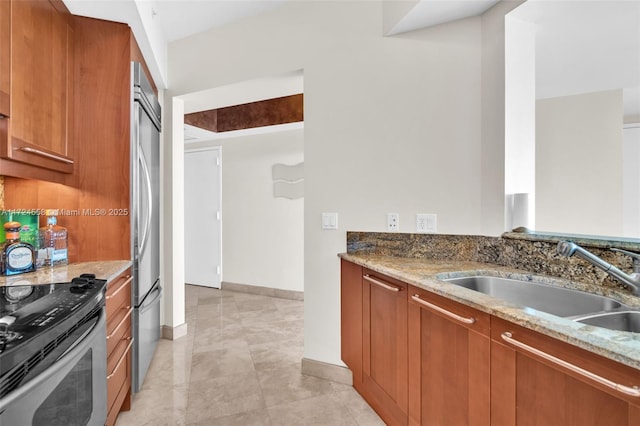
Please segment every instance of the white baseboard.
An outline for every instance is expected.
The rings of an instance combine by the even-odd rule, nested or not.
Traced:
[[[321,378],[348,385],[353,385],[353,380],[352,373],[349,368],[314,360],[306,358],[303,358],[301,362],[301,370],[302,374]]]
[[[182,324],[175,327],[168,326],[164,325],[161,328],[161,335],[162,339],[175,340],[182,337],[187,335],[187,324],[186,322]]]
[[[304,292],[298,291],[280,289],[268,287],[264,287],[251,285],[226,282],[221,282],[221,289],[226,290],[233,291],[252,294],[266,296],[297,300],[304,301]]]

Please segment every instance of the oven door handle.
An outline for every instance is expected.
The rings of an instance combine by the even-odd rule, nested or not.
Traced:
[[[27,376],[30,379],[22,384],[16,389],[0,399],[0,413],[17,400],[28,394],[40,386],[44,382],[57,374],[68,365],[76,363],[81,358],[85,352],[93,346],[96,338],[100,338],[106,341],[106,332],[105,311],[104,307],[100,312],[97,322],[95,322],[89,333],[84,332],[82,340],[73,343],[78,343],[67,348],[62,355],[57,355],[58,359],[43,371],[39,371],[37,375],[33,378],[31,373]],[[54,351],[47,356],[54,356],[56,351]],[[40,369],[35,368],[33,372]]]

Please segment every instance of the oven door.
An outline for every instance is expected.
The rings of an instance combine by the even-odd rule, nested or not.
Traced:
[[[64,341],[74,339],[62,354],[48,354],[57,358],[53,363],[0,400],[0,425],[66,426],[104,425],[107,417],[106,352],[106,332],[105,313],[103,308],[95,321],[88,323],[86,328],[78,329],[80,336],[71,336]]]

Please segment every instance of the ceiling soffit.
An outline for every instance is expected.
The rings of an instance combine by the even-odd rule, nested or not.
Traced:
[[[186,114],[183,119],[186,124],[218,133],[260,127],[299,122],[304,121],[303,108],[303,93],[298,94],[214,109]]]

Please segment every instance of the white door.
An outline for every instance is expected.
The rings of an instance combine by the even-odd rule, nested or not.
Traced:
[[[221,229],[221,152],[219,147],[185,151],[184,159],[185,187],[184,197],[185,215],[185,283],[217,288],[221,287],[222,250]]]

